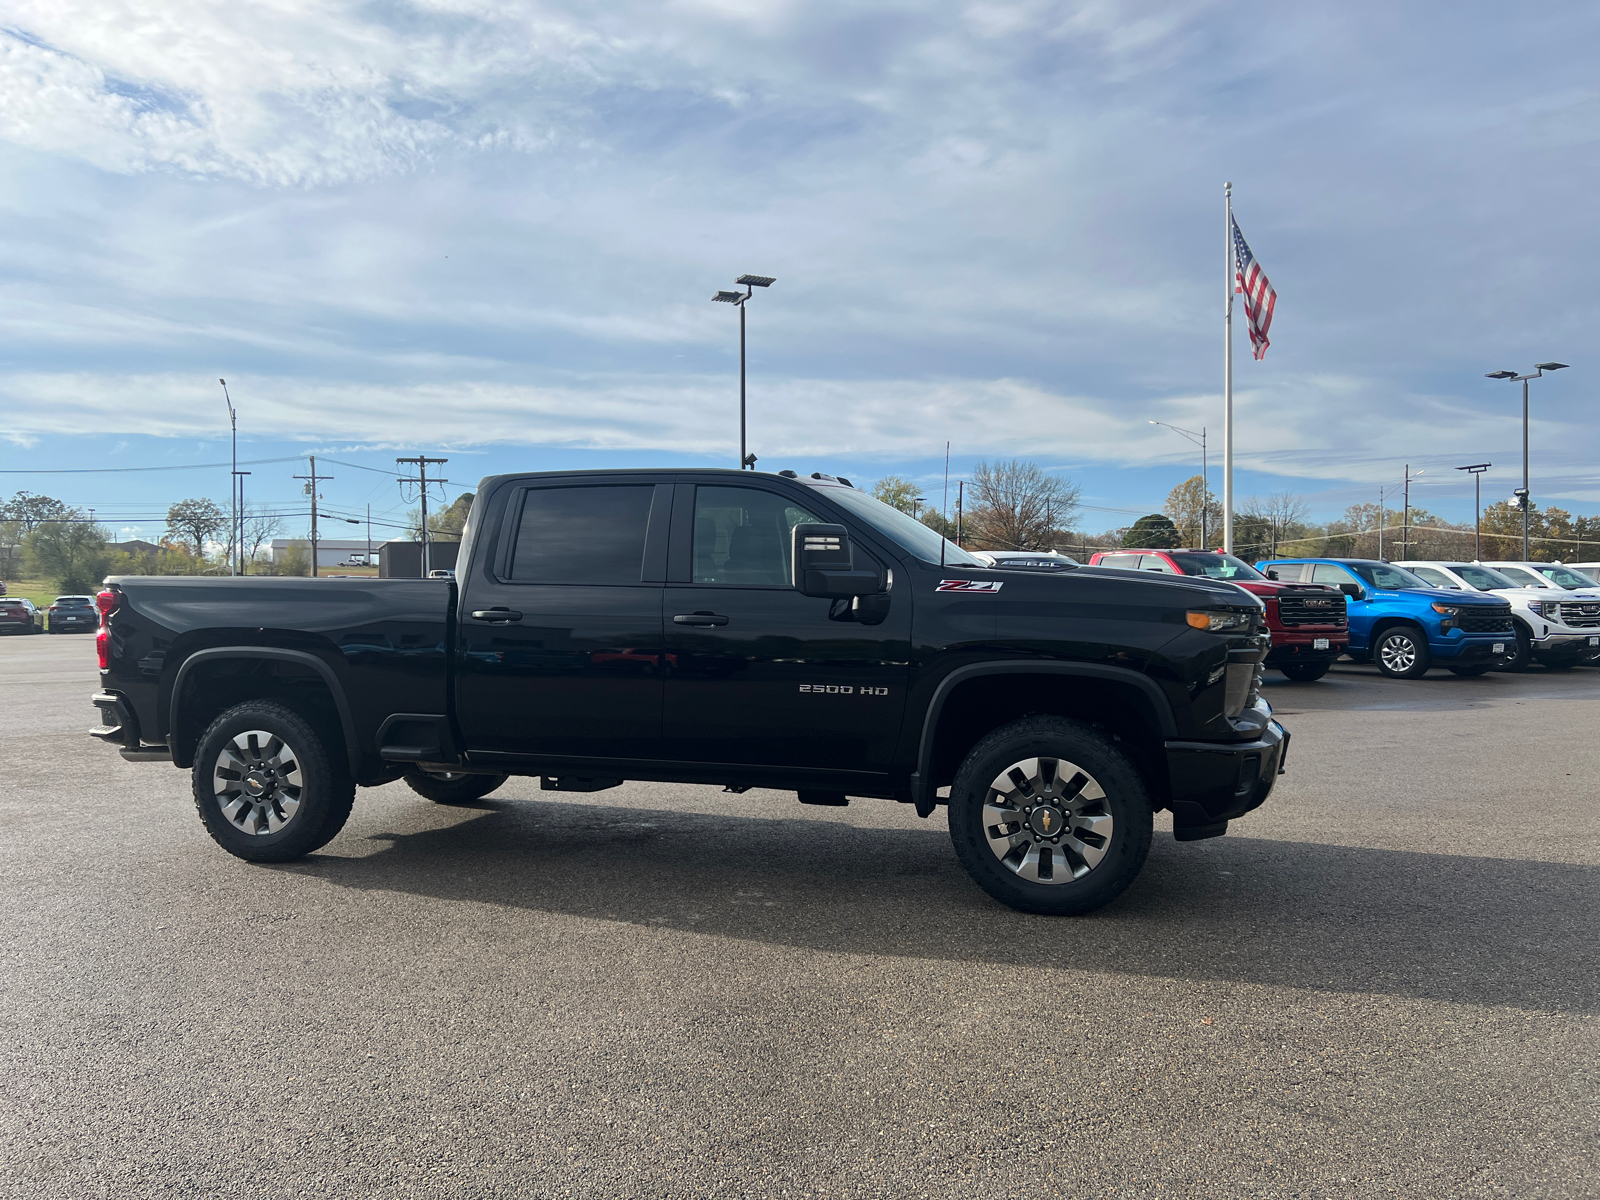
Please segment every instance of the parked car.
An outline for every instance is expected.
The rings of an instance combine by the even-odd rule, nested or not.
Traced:
[[[1350,637],[1348,653],[1354,660],[1375,662],[1380,672],[1392,678],[1418,679],[1436,663],[1461,676],[1478,676],[1506,662],[1515,651],[1515,631],[1509,602],[1499,597],[1438,589],[1403,568],[1380,560],[1348,559],[1284,559],[1257,563],[1261,570],[1274,572],[1282,581],[1323,583],[1337,588],[1346,594]]]
[[[1569,569],[1595,582],[1596,586],[1600,586],[1600,562],[1580,562],[1576,563],[1563,564]]]
[[[1122,893],[1146,860],[1155,809],[1170,809],[1177,840],[1212,838],[1269,797],[1289,739],[1260,694],[1263,604],[1243,589],[1213,579],[1085,569],[1032,571],[994,569],[919,522],[832,476],[701,469],[508,475],[483,480],[467,522],[455,585],[400,579],[112,577],[101,595],[99,737],[133,760],[166,760],[191,772],[200,818],[222,849],[249,861],[290,861],[324,846],[346,823],[357,787],[403,778],[425,798],[463,804],[493,792],[511,774],[542,777],[545,790],[593,793],[634,779],[793,790],[802,804],[845,805],[855,796],[903,802],[927,817],[945,804],[956,856],[976,882],[1002,903],[1040,914],[1087,913]]]
[[[1586,575],[1559,563],[1520,561],[1492,561],[1484,564],[1511,579],[1520,585],[1568,591],[1597,588],[1596,582]]]
[[[0,597],[6,596],[8,591],[6,582],[0,579]]]
[[[59,595],[48,609],[48,633],[57,634],[73,630],[92,632],[97,629],[99,620],[93,597],[82,595]]]
[[[0,632],[11,634],[29,634],[43,632],[43,615],[30,600],[23,598],[0,598]]]
[[[1079,561],[1067,555],[1052,551],[974,551],[972,556],[993,567],[1008,569],[1053,570],[1068,569],[1081,566]]]
[[[1488,592],[1502,596],[1511,604],[1517,642],[1516,653],[1504,669],[1522,670],[1535,660],[1552,669],[1566,669],[1600,655],[1600,588],[1570,592],[1558,599],[1551,599],[1551,588],[1522,586],[1498,571],[1478,563],[1407,560],[1398,563],[1432,586],[1449,590]]]
[[[1216,550],[1141,550],[1096,553],[1090,561],[1093,566],[1133,569],[1211,578],[1239,585],[1262,600],[1272,643],[1266,662],[1292,680],[1305,682],[1320,679],[1349,645],[1345,598],[1337,589],[1318,584],[1291,583],[1274,580],[1238,558]]]

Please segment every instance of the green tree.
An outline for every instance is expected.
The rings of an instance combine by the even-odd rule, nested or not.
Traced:
[[[918,507],[915,503],[918,496],[918,489],[909,479],[896,475],[891,475],[880,479],[873,485],[871,494],[876,498],[907,514],[911,514]]]
[[[281,555],[274,561],[269,564],[267,573],[282,576],[309,576],[311,568],[310,547],[309,542],[304,540],[295,540],[290,542]]]
[[[203,498],[199,499],[185,499],[170,506],[167,515],[167,535],[175,542],[184,542],[190,547],[196,564],[204,564],[206,543],[213,541],[224,529],[229,521],[213,501]]]
[[[1163,513],[1154,513],[1138,518],[1123,536],[1122,543],[1125,548],[1144,548],[1161,549],[1176,548],[1182,545],[1178,529],[1172,519]]]
[[[428,527],[430,540],[460,541],[475,498],[472,493],[463,493],[452,504],[440,509],[429,510]],[[407,532],[412,541],[420,541],[422,536],[421,505],[407,512]]]
[[[97,590],[107,571],[110,560],[105,533],[77,510],[67,510],[68,516],[39,523],[24,541],[25,551],[35,573],[45,578],[54,580],[61,591],[83,593]]]

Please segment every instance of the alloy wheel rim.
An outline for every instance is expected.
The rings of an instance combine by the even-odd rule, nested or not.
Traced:
[[[297,755],[281,737],[264,730],[251,730],[239,733],[223,745],[214,768],[214,790],[221,814],[236,830],[251,836],[268,836],[282,831],[294,818],[300,806],[303,790],[303,781]]]
[[[1394,671],[1401,672],[1411,669],[1416,663],[1416,650],[1411,640],[1403,635],[1395,634],[1386,638],[1380,650],[1381,659],[1385,666]]]
[[[1114,835],[1114,823],[1104,790],[1087,770],[1065,759],[1038,757],[1018,761],[1000,772],[989,785],[982,813],[984,833],[990,849],[1001,864],[1022,880],[1045,885],[1064,885],[1086,876],[1103,861]]]

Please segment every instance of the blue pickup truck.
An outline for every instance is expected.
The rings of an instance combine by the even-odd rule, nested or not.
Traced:
[[[1287,559],[1258,562],[1258,569],[1279,580],[1332,585],[1346,593],[1349,630],[1349,655],[1358,661],[1372,660],[1383,675],[1405,679],[1420,678],[1434,665],[1444,666],[1457,675],[1478,676],[1514,657],[1517,646],[1509,602],[1491,595],[1478,596],[1434,587],[1414,573],[1380,560],[1350,559]]]

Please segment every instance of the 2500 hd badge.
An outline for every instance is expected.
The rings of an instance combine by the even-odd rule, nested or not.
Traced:
[[[890,688],[884,687],[856,687],[848,685],[799,684],[797,689],[802,693],[841,695],[857,694],[864,696],[888,696]]]

